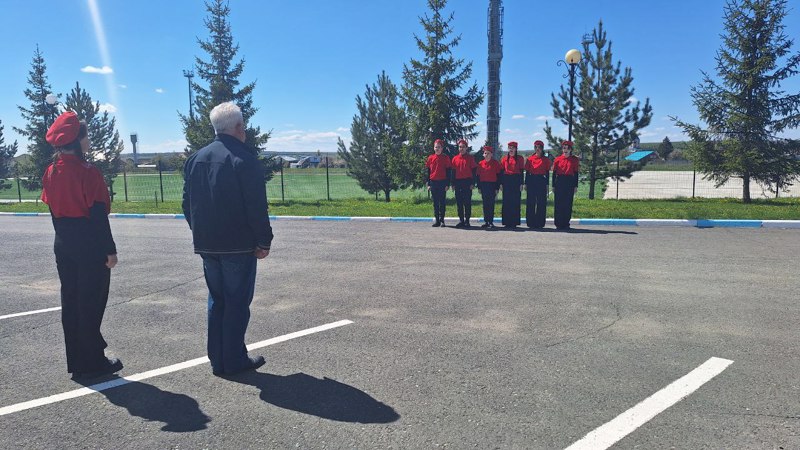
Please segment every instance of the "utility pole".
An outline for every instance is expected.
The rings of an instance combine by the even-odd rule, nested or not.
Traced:
[[[488,96],[487,107],[487,144],[495,150],[493,154],[495,159],[499,159],[500,155],[499,148],[499,131],[501,100],[500,68],[502,57],[503,11],[502,0],[490,0],[488,11],[488,83],[487,92]]]
[[[189,70],[183,70],[183,76],[187,78],[188,82],[189,94],[189,110],[190,120],[194,121],[193,108],[192,85],[192,79],[194,75],[193,71]]]

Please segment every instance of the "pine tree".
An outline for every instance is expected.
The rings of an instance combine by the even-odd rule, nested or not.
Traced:
[[[75,112],[81,120],[86,120],[89,138],[91,144],[89,152],[85,155],[86,159],[97,167],[103,175],[106,183],[109,187],[113,187],[113,181],[121,169],[120,153],[124,150],[124,143],[120,138],[119,133],[116,129],[116,119],[110,116],[107,111],[100,112],[100,102],[94,102],[89,94],[76,82],[75,88],[66,96],[65,109]]]
[[[12,187],[12,183],[6,180],[12,177],[13,173],[14,156],[15,156],[18,150],[18,145],[16,141],[12,144],[5,144],[2,121],[0,121],[0,190],[4,190]]]
[[[454,14],[443,15],[447,0],[427,0],[432,15],[419,18],[426,35],[422,38],[414,35],[418,47],[423,54],[421,60],[413,59],[404,66],[403,75],[404,80],[403,97],[409,116],[409,142],[393,167],[392,174],[402,187],[410,185],[421,186],[424,156],[430,152],[435,139],[442,139],[446,142],[445,152],[453,156],[457,151],[455,143],[462,138],[469,140],[477,136],[475,117],[485,95],[475,82],[468,86],[472,71],[472,63],[453,56],[453,51],[460,41],[462,36],[451,37]]]
[[[632,72],[629,67],[621,68],[621,62],[613,62],[612,46],[600,20],[598,27],[593,30],[592,39],[583,42],[583,60],[578,67],[580,82],[575,97],[573,113],[573,139],[576,149],[589,148],[587,164],[581,164],[588,173],[589,185],[589,199],[595,199],[595,181],[608,177],[617,178],[628,178],[632,174],[630,166],[616,166],[616,152],[628,146],[638,137],[639,131],[649,125],[652,115],[652,108],[647,98],[641,107],[640,102],[632,103],[634,93]],[[569,116],[569,86],[562,85],[558,97],[551,93],[551,104],[555,118],[568,126]],[[545,130],[548,142],[555,148],[560,148],[561,138],[553,135],[550,125],[546,121]]]
[[[195,94],[194,107],[194,119],[179,113],[188,145],[185,153],[190,155],[215,140],[215,134],[209,118],[210,111],[219,104],[231,101],[240,107],[247,127],[245,144],[257,152],[264,149],[270,136],[269,132],[261,133],[260,127],[249,124],[249,119],[258,111],[253,105],[252,96],[256,83],[252,82],[240,88],[240,77],[244,70],[245,59],[233,63],[240,46],[234,43],[229,19],[230,9],[227,2],[223,0],[209,0],[204,4],[208,15],[204,21],[209,33],[208,40],[203,41],[198,38],[198,43],[203,51],[207,53],[209,60],[205,61],[199,57],[195,57],[196,71],[199,77],[207,83],[207,87],[203,87],[200,83],[191,82],[191,86]],[[268,181],[281,162],[272,156],[259,157],[266,170]]]
[[[51,87],[47,79],[45,60],[37,44],[28,77],[29,87],[25,89],[24,94],[30,102],[30,107],[17,106],[21,114],[27,122],[24,128],[12,127],[16,132],[28,139],[27,149],[30,156],[29,161],[18,169],[22,184],[26,189],[35,190],[41,189],[41,178],[49,165],[52,161],[53,149],[45,140],[47,129],[54,118],[54,110],[46,101],[47,95],[51,94]]]
[[[668,137],[665,137],[663,141],[657,146],[656,152],[662,160],[667,160],[669,156],[673,151],[674,149],[673,145]]]
[[[742,198],[745,203],[751,202],[750,181],[755,181],[773,191],[791,184],[800,173],[798,142],[780,138],[780,132],[800,126],[800,93],[788,95],[781,89],[781,82],[800,72],[800,53],[789,54],[794,41],[785,34],[783,21],[787,14],[787,0],[729,0],[724,8],[724,29],[721,46],[716,55],[717,79],[703,71],[703,81],[691,89],[692,99],[705,126],[686,123],[676,118],[672,118],[696,143],[689,154],[698,169],[719,186],[734,177],[743,180]]]
[[[389,172],[389,168],[402,150],[406,135],[406,119],[404,110],[398,103],[399,99],[398,90],[383,71],[375,84],[367,87],[363,99],[359,96],[355,97],[358,112],[353,118],[351,126],[351,142],[349,150],[340,137],[338,141],[338,154],[347,163],[349,175],[357,180],[363,189],[371,193],[384,192],[386,203],[390,201],[390,192],[398,189],[398,185]]]

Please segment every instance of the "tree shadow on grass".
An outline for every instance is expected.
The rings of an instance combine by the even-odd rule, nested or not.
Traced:
[[[400,416],[393,408],[377,400],[368,394],[356,388],[326,377],[321,379],[302,373],[283,376],[251,371],[227,379],[235,382],[251,385],[261,390],[260,398],[266,402],[279,407],[335,421],[367,424],[372,423],[389,423],[398,420]]]

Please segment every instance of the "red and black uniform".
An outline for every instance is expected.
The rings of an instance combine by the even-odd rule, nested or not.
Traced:
[[[425,163],[427,173],[426,184],[430,187],[431,195],[433,200],[434,216],[436,223],[444,223],[446,204],[446,190],[449,185],[449,171],[452,166],[450,157],[443,153],[439,155],[433,154],[428,157]]]
[[[489,225],[493,224],[496,195],[500,184],[500,175],[503,169],[499,162],[493,159],[485,159],[480,162],[476,170],[478,184],[482,197],[484,220],[485,224]]]
[[[553,164],[554,218],[556,228],[561,229],[569,229],[575,189],[578,185],[578,179],[580,168],[579,158],[572,156],[567,156],[563,154],[556,158]]]
[[[550,159],[544,156],[539,156],[534,153],[527,159],[525,164],[527,193],[526,204],[526,223],[529,228],[544,228],[546,220],[546,210],[549,175],[551,164]]]
[[[61,153],[57,161],[48,167],[42,179],[43,188],[41,198],[49,207],[55,232],[54,250],[61,288],[62,322],[65,338],[68,373],[85,373],[103,369],[109,363],[103,352],[107,345],[100,331],[101,324],[109,293],[110,269],[106,266],[107,256],[117,254],[109,223],[110,201],[107,187],[99,170],[75,155]]]
[[[504,155],[500,162],[503,169],[502,176],[503,195],[502,202],[502,222],[505,227],[515,227],[521,224],[520,212],[521,198],[521,187],[523,184],[523,173],[525,165],[525,161],[522,156],[516,155],[512,158],[508,155]]]
[[[471,215],[471,205],[473,184],[476,174],[476,170],[478,166],[473,156],[469,154],[458,154],[452,158],[451,162],[452,168],[453,182],[460,224],[468,226]]]

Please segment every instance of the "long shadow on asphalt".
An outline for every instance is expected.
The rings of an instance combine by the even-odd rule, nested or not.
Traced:
[[[389,423],[397,420],[401,417],[393,408],[377,400],[359,389],[326,377],[321,379],[302,373],[283,376],[257,372],[248,372],[228,379],[239,383],[251,385],[261,390],[260,398],[266,402],[279,407],[335,421],[358,423]]]
[[[206,428],[211,419],[202,412],[197,401],[186,395],[164,391],[154,386],[140,382],[133,382],[128,384],[99,392],[114,404],[126,408],[131,415],[141,417],[149,421],[155,421],[164,423],[162,431],[183,433],[201,430]]]

